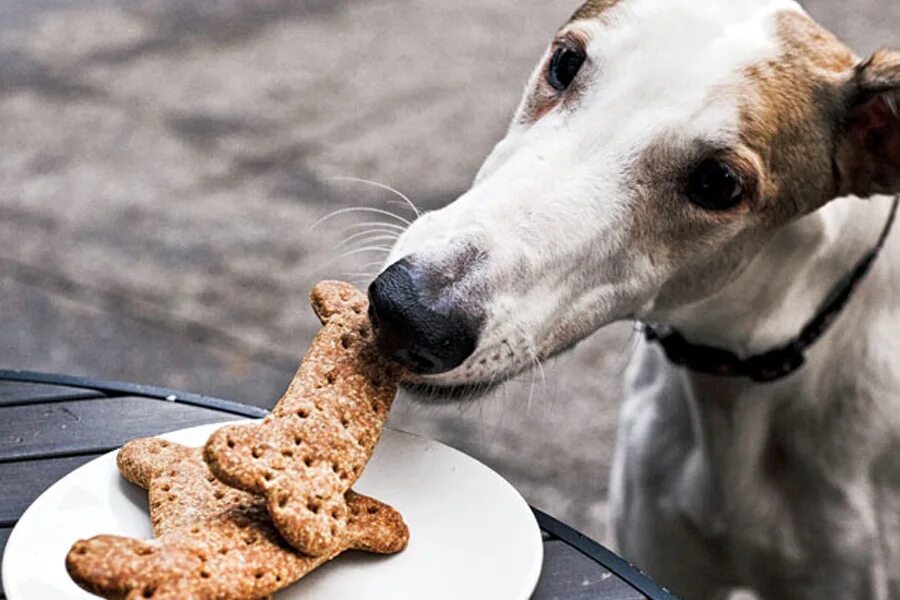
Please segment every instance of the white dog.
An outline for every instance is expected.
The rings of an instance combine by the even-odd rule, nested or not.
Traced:
[[[428,384],[450,393],[505,378],[571,346],[606,323],[629,318],[651,325],[630,369],[612,484],[612,510],[618,550],[685,599],[722,598],[734,587],[749,587],[766,599],[900,599],[900,233],[892,229],[893,194],[900,192],[900,53],[883,51],[863,61],[789,0],[591,0],[559,31],[536,70],[508,133],[487,160],[470,190],[446,208],[423,216],[397,242],[387,268],[369,289],[381,346]]]

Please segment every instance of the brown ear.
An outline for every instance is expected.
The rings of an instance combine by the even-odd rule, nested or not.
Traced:
[[[900,52],[881,50],[856,67],[850,85],[848,108],[844,115],[836,150],[835,162],[837,170],[839,195],[853,194],[864,197],[880,194],[891,194],[900,193]]]

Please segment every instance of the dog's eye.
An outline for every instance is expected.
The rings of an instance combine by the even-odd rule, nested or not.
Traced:
[[[691,174],[688,183],[688,194],[691,202],[702,208],[709,210],[724,210],[732,208],[740,203],[743,190],[740,178],[730,166],[717,159],[706,159]]]
[[[578,73],[586,58],[584,51],[576,48],[561,46],[555,50],[550,62],[547,75],[547,81],[553,88],[559,91],[564,91],[570,86]]]

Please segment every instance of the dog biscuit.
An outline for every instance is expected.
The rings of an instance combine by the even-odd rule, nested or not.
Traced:
[[[330,552],[347,523],[349,512],[344,496],[360,475],[376,445],[396,391],[401,372],[399,367],[381,356],[377,349],[367,314],[367,300],[364,294],[349,284],[323,281],[311,292],[311,304],[324,326],[315,338],[289,388],[268,417],[258,424],[227,426],[213,434],[205,446],[204,456],[215,476],[230,486],[266,497],[269,514],[281,534],[294,548],[307,555],[322,555]]]
[[[146,541],[123,537],[104,535],[77,542],[67,556],[66,565],[71,577],[81,586],[91,592],[110,599],[203,600],[245,600],[265,598],[292,583],[345,550],[356,549],[385,554],[397,552],[407,544],[408,531],[400,515],[392,508],[371,498],[348,491],[345,498],[350,516],[329,553],[314,557],[300,554],[286,544],[272,524],[263,499],[225,486],[212,477],[199,450],[156,439],[132,441],[120,451],[117,462],[125,478],[149,490],[151,516],[158,538]]]

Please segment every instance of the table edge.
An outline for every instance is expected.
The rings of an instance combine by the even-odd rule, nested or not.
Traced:
[[[220,411],[251,418],[262,418],[269,414],[269,410],[215,397],[168,388],[111,380],[24,370],[12,370],[0,369],[0,380],[14,381],[24,383],[43,384],[76,387],[97,391],[112,397],[134,395],[165,401],[180,402],[191,405]]]
[[[636,567],[598,542],[542,511],[532,506],[531,508],[538,522],[540,528],[554,536],[601,565],[636,590],[651,600],[679,600],[673,594],[651,579]]]

